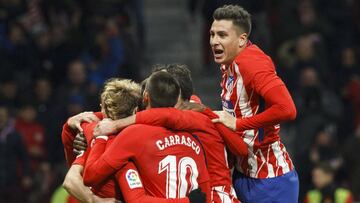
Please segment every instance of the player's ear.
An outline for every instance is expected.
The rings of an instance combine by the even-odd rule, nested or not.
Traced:
[[[239,37],[239,47],[242,47],[246,46],[247,42],[247,36],[248,38],[247,33],[242,33]]]
[[[135,107],[133,110],[132,114],[134,115],[135,114],[138,112],[138,107]]]
[[[144,91],[143,96],[143,102],[145,108],[148,104],[149,102],[149,95],[147,91]]]
[[[105,106],[104,104],[100,103],[100,106],[101,112],[105,118],[106,117],[107,117]]]

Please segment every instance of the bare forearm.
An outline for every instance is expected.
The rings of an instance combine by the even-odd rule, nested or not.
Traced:
[[[73,165],[71,167],[66,175],[65,179],[63,183],[63,187],[73,196],[81,202],[92,202],[92,198],[93,194],[90,189],[90,188],[85,186],[83,183],[83,179],[81,174],[84,168],[80,165]]]

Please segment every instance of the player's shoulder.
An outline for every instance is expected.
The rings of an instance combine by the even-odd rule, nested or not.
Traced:
[[[273,70],[274,69],[274,65],[271,58],[263,52],[260,48],[255,45],[251,45],[248,47],[236,57],[235,62],[238,66],[243,75],[244,73],[249,74],[254,74],[259,71],[269,70]]]
[[[253,44],[245,48],[235,59],[236,63],[239,64],[247,64],[266,63],[272,60],[271,59],[268,55],[267,55],[257,46]]]

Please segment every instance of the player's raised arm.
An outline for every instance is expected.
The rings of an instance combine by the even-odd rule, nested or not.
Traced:
[[[135,136],[130,127],[120,132],[116,137],[111,145],[105,150],[108,137],[106,136],[99,136],[95,138],[95,141],[90,153],[85,167],[83,176],[85,185],[89,186],[98,184],[106,178],[124,166],[128,161],[130,159],[134,157],[136,153],[140,153],[143,146],[141,142],[139,142],[140,138],[139,135],[141,136],[143,132],[137,132]]]
[[[76,154],[74,154],[74,147],[73,147],[75,136],[76,136],[78,132],[82,132],[83,130],[81,126],[82,121],[83,122],[90,122],[102,119],[103,115],[99,112],[85,112],[81,113],[71,117],[64,123],[61,136],[63,145],[64,147],[65,156],[68,166],[70,167],[72,163],[75,159],[76,158]]]
[[[241,131],[252,129],[258,129],[264,127],[273,126],[285,121],[294,120],[296,116],[296,108],[291,96],[282,80],[275,74],[274,66],[270,60],[268,60],[268,63],[254,61],[252,64],[257,67],[257,70],[253,70],[252,72],[248,73],[251,86],[258,95],[264,100],[263,103],[265,103],[265,109],[264,111],[250,117],[240,117],[236,118],[233,116],[223,111],[217,112],[219,119],[215,119],[214,122],[222,122],[232,130]]]

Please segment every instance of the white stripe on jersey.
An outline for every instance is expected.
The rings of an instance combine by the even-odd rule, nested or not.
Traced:
[[[216,186],[211,190],[216,191],[217,194],[221,201],[221,203],[232,203],[232,201],[229,196],[227,192],[225,192],[225,187],[223,186]]]
[[[257,154],[255,155],[260,154],[261,162],[261,164],[257,171],[256,176],[257,177],[258,177],[258,173],[259,173],[266,162],[264,155],[263,155],[261,150],[259,148],[256,153]]]
[[[253,115],[252,109],[250,104],[251,98],[249,100],[249,98],[246,91],[245,86],[243,82],[243,79],[239,71],[239,68],[237,64],[235,62],[234,64],[232,64],[236,67],[234,69],[236,73],[237,79],[236,90],[237,88],[237,100],[234,107],[234,112],[239,105],[241,113],[241,114],[243,118],[254,116]],[[252,97],[252,92],[251,95]]]
[[[282,169],[282,173],[284,174],[290,171],[290,169],[282,150],[281,149],[280,145],[280,141],[277,141],[272,144],[271,145],[273,151],[278,164]]]
[[[267,153],[267,157],[266,162],[268,170],[268,174],[267,177],[275,177],[273,165],[269,163],[269,160],[271,147],[269,145]]]
[[[250,101],[245,88],[241,74],[240,75],[238,64],[234,63],[235,68],[234,69],[236,73],[237,77],[237,101],[234,107],[234,109],[239,105],[242,117],[249,117],[253,116],[253,114],[252,109],[250,105]],[[250,171],[249,172],[249,173],[252,178],[256,174],[258,169],[257,162],[256,154],[254,154],[254,150],[253,148],[255,141],[256,136],[255,135],[255,130],[247,130],[245,131],[244,132],[244,141],[248,146],[248,152],[249,150],[248,159],[248,163]],[[239,169],[242,166],[238,166]],[[239,163],[239,161],[236,162]]]

